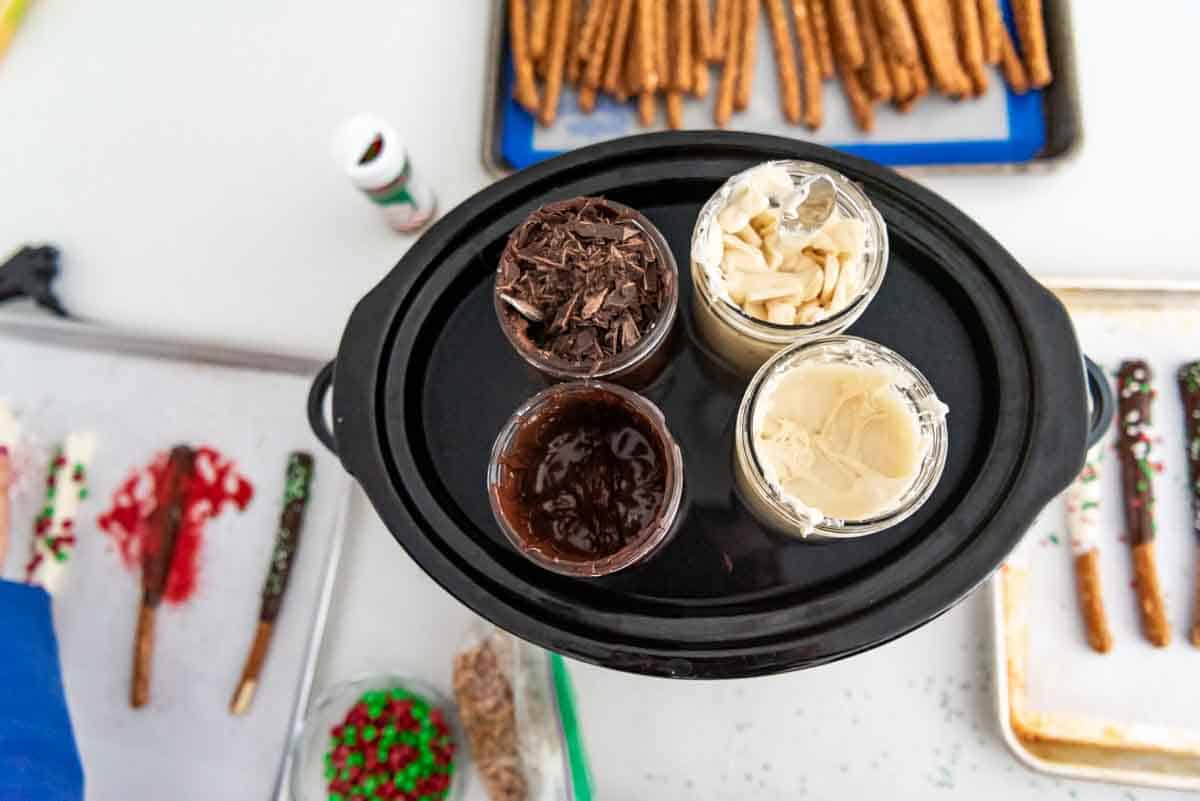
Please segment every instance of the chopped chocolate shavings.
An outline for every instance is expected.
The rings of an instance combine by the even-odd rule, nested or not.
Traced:
[[[592,366],[626,352],[654,328],[674,289],[672,276],[658,251],[635,216],[598,198],[578,198],[541,207],[531,215],[511,234],[497,269],[496,290],[536,309],[544,322],[533,321],[506,304],[502,317],[521,343],[574,366]]]

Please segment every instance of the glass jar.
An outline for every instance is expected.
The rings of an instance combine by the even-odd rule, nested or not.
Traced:
[[[929,499],[943,472],[948,450],[947,408],[937,397],[930,383],[914,366],[893,351],[874,342],[852,336],[835,336],[811,342],[798,343],[775,355],[757,372],[743,396],[735,424],[734,462],[735,484],[739,498],[762,525],[784,534],[821,539],[843,539],[868,535],[896,525],[911,516]],[[788,496],[766,473],[755,442],[766,403],[775,389],[777,380],[797,367],[816,364],[877,368],[889,373],[889,385],[895,389],[916,422],[920,464],[912,482],[891,506],[866,519],[855,520],[831,518],[805,506],[803,500]]]
[[[816,163],[796,160],[779,160],[759,165],[730,177],[704,205],[694,226],[691,243],[691,270],[693,282],[692,314],[702,343],[713,355],[743,375],[749,376],[778,351],[797,342],[806,342],[841,333],[857,320],[877,293],[885,275],[888,258],[888,232],[882,217],[860,187],[832,169]],[[709,263],[706,247],[719,214],[750,172],[765,166],[782,166],[797,186],[804,179],[818,175],[829,176],[836,188],[836,208],[842,217],[860,220],[865,226],[862,285],[847,305],[826,317],[809,324],[782,325],[754,318],[714,287],[722,265]]]
[[[674,534],[682,503],[684,480],[682,454],[660,410],[649,400],[623,387],[602,382],[584,381],[553,385],[534,396],[517,410],[501,430],[493,446],[487,473],[487,491],[495,520],[510,543],[524,556],[547,570],[566,575],[588,577],[607,575],[644,561]],[[578,404],[592,404],[613,409],[628,418],[633,427],[647,440],[661,462],[664,479],[662,495],[649,522],[629,541],[613,553],[589,556],[563,551],[550,538],[536,536],[531,523],[521,507],[529,502],[521,496],[522,475],[512,464],[521,462],[523,469],[531,469],[529,448],[538,449],[545,444],[548,427],[570,415],[572,406],[579,408]],[[607,497],[596,506],[614,507],[617,501]]]
[[[679,297],[678,267],[668,243],[657,227],[638,211],[615,201],[598,198],[574,198],[540,207],[534,214],[546,209],[585,201],[610,208],[628,216],[642,230],[662,265],[664,301],[657,320],[630,348],[609,359],[590,365],[576,365],[534,346],[528,337],[521,336],[518,332],[525,322],[520,313],[502,299],[498,290],[493,293],[495,311],[501,328],[515,351],[526,363],[553,381],[600,379],[635,388],[645,387],[655,380],[669,361],[670,353],[669,343],[677,312]]]

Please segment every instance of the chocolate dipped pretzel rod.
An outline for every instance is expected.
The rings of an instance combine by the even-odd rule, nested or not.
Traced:
[[[155,506],[149,520],[151,534],[142,554],[142,574],[143,595],[139,612],[135,638],[131,687],[131,706],[138,709],[149,702],[152,657],[155,633],[155,615],[164,593],[185,511],[186,493],[195,470],[193,450],[186,446],[177,446],[171,450],[162,479],[155,488]]]
[[[1098,512],[1100,504],[1099,469],[1098,448],[1093,448],[1088,454],[1084,468],[1067,490],[1067,524],[1076,577],[1077,592],[1089,645],[1098,652],[1105,653],[1111,650],[1113,639],[1104,606],[1099,567]]]
[[[255,693],[273,632],[274,623],[279,614],[298,548],[313,475],[313,457],[307,452],[292,452],[288,458],[281,516],[262,593],[260,611],[253,641],[239,681],[230,702],[231,714],[242,714],[248,709]]]
[[[1183,403],[1187,453],[1189,468],[1189,476],[1193,505],[1193,533],[1197,537],[1198,553],[1200,555],[1200,361],[1195,361],[1181,367],[1178,373],[1178,380],[1181,398]],[[1193,645],[1200,648],[1200,559],[1198,557],[1195,593],[1190,638]]]
[[[1144,635],[1153,644],[1160,647],[1169,644],[1170,632],[1156,566],[1153,476],[1158,466],[1150,460],[1153,445],[1152,404],[1155,395],[1151,383],[1153,374],[1144,360],[1130,360],[1122,363],[1117,379],[1118,385],[1119,434],[1118,451],[1121,469],[1127,531],[1133,553],[1135,587]]]
[[[91,433],[75,432],[66,437],[62,446],[55,451],[47,472],[45,505],[35,519],[30,561],[26,565],[26,580],[29,584],[41,586],[53,596],[58,593],[66,576],[76,544],[75,524],[79,505],[87,496],[87,470],[95,450],[95,438]]]

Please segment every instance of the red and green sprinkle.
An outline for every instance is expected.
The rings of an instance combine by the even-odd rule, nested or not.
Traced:
[[[453,756],[456,747],[443,711],[429,705],[425,699],[400,687],[369,692],[363,694],[341,722],[330,729],[330,743],[324,759],[329,801],[440,801],[448,796],[455,768]]]

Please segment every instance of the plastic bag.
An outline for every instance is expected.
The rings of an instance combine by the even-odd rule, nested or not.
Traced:
[[[491,801],[591,801],[594,792],[574,703],[574,693],[564,659],[494,628],[482,627],[472,633],[454,660],[453,683],[455,699],[473,760]]]

